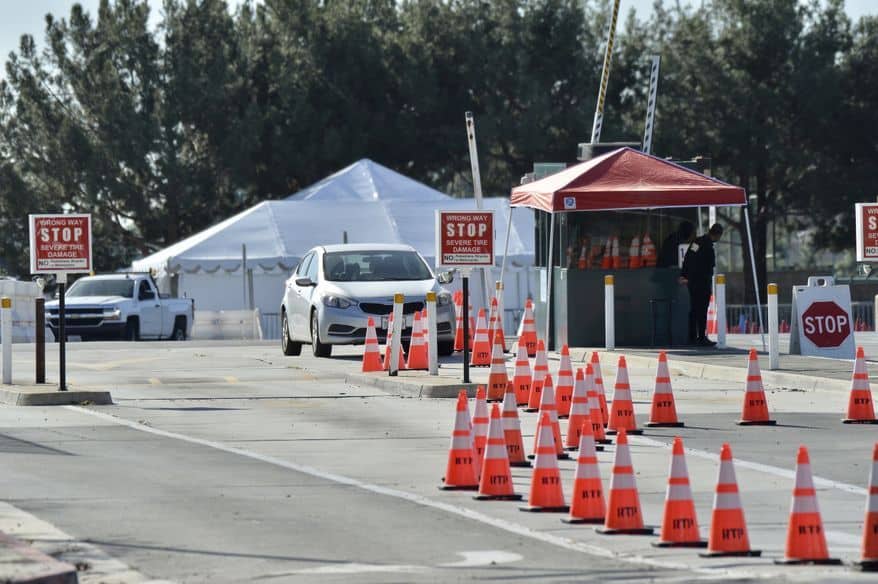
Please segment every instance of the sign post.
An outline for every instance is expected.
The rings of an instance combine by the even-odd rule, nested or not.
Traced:
[[[463,383],[469,383],[469,332],[468,328],[469,300],[469,280],[470,272],[473,267],[490,267],[494,265],[494,210],[456,211],[447,211],[437,210],[435,214],[436,226],[436,266],[461,268],[463,299],[463,342],[464,346],[463,365]]]
[[[50,215],[33,214],[29,216],[30,246],[30,270],[32,274],[50,273],[55,274],[58,285],[59,307],[59,391],[66,391],[66,325],[65,295],[68,274],[87,273],[92,272],[92,234],[90,214]]]

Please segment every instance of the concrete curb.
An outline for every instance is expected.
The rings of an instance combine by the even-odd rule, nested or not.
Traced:
[[[43,553],[21,541],[0,531],[0,582],[12,584],[78,584],[77,568],[70,564],[59,561]]]
[[[63,392],[55,390],[36,390],[32,387],[20,387],[12,386],[0,388],[0,403],[19,406],[43,406],[66,405],[79,405],[87,402],[96,405],[112,405],[112,398],[109,391],[80,391],[76,390]]]
[[[390,377],[385,373],[358,373],[346,374],[345,383],[352,385],[366,385],[412,397],[429,398],[456,398],[461,389],[466,390],[468,397],[474,398],[478,385],[486,385],[482,383],[473,383],[465,384],[461,382],[455,382],[437,377],[426,377],[422,378],[408,377]]]

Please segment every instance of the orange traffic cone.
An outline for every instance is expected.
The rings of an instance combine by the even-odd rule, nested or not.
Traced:
[[[591,361],[594,377],[594,384],[596,393],[598,398],[603,425],[606,426],[609,420],[609,412],[606,397],[606,392],[603,383],[599,354],[595,351],[592,352]]]
[[[676,436],[674,440],[664,509],[664,513],[659,542],[654,543],[654,547],[706,547],[708,543],[700,538],[696,513],[689,480],[682,439]]]
[[[624,267],[620,253],[619,238],[618,236],[612,236],[612,269],[620,269]]]
[[[641,434],[642,430],[638,430],[631,393],[625,357],[619,356],[614,393],[606,434],[612,435],[616,433],[623,427],[629,434]]]
[[[464,322],[463,307],[463,296],[461,291],[459,291],[454,293],[454,302],[456,317],[456,326],[454,344],[454,351],[457,352],[463,351],[464,347],[464,335],[463,326]]]
[[[526,350],[528,357],[533,357],[536,355],[538,342],[532,301],[529,298],[526,302],[523,320],[523,325],[522,332],[518,340],[519,347],[523,346]]]
[[[580,367],[577,371],[572,396],[572,404],[568,424],[568,430],[565,443],[568,450],[574,450],[578,447],[584,426],[588,426],[592,434],[592,442],[594,442],[594,430],[592,427],[592,421],[587,388],[585,377],[583,371]],[[596,450],[603,450],[603,446],[597,446]],[[601,423],[601,431],[603,427]]]
[[[499,408],[497,404],[493,404],[491,412],[488,438],[483,460],[478,495],[473,497],[478,500],[520,500],[522,496],[514,493],[510,467]]]
[[[616,449],[611,479],[607,513],[603,527],[595,529],[598,533],[607,534],[652,535],[654,530],[644,526],[636,483],[628,442],[627,433],[624,428],[620,428],[616,444]]]
[[[367,325],[362,366],[361,372],[372,372],[381,371],[383,368],[377,335],[373,318],[369,316]]]
[[[515,368],[512,383],[515,393],[517,406],[527,406],[531,385],[532,375],[526,350],[523,345],[519,345]]]
[[[878,442],[873,447],[873,454],[869,492],[867,500],[865,519],[863,532],[862,559],[854,564],[863,571],[878,571]]]
[[[410,370],[428,370],[428,360],[426,338],[426,321],[422,319],[421,312],[417,311],[414,316],[412,331],[406,368]]]
[[[494,298],[498,301],[498,310],[494,330],[500,332],[501,341],[501,345],[504,354],[510,352],[510,351],[506,344],[506,338],[503,323],[503,316],[504,312],[502,304],[502,289],[498,289],[496,292],[498,297]]]
[[[761,556],[761,551],[750,548],[745,518],[740,498],[735,474],[731,450],[728,443],[723,443],[721,451],[720,466],[714,500],[710,531],[707,551],[699,554],[703,557],[751,556]]]
[[[558,459],[568,459],[569,456],[564,449],[561,437],[560,426],[557,415],[557,407],[553,385],[552,377],[547,375],[542,389],[539,412],[540,414],[538,426],[542,421],[542,413],[548,413],[552,424],[554,443],[556,447],[557,455]],[[535,435],[533,454],[528,458],[535,458],[539,445],[539,426]]]
[[[386,334],[386,342],[383,368],[385,371],[389,370],[393,335],[392,333],[393,329],[393,316],[391,313],[388,319],[388,326]],[[405,359],[401,342],[398,357],[398,370],[405,370]]]
[[[666,354],[664,351],[660,351],[651,409],[650,419],[645,425],[649,427],[684,427],[683,423],[678,421]]]
[[[800,445],[797,460],[796,477],[784,559],[774,561],[779,564],[841,564],[840,560],[829,557],[822,521],[818,506],[807,448]]]
[[[588,248],[584,244],[581,248],[580,253],[577,264],[577,269],[581,270],[585,270],[589,267],[588,264]]]
[[[574,524],[585,523],[604,523],[606,515],[606,508],[596,452],[596,448],[589,421],[582,424],[581,435],[579,441],[579,454],[575,471],[570,514],[569,518],[563,518],[562,522]]]
[[[488,324],[488,338],[492,345],[494,342],[494,331],[496,327],[497,323],[498,315],[498,303],[496,297],[492,297],[490,304]]]
[[[776,421],[770,419],[757,356],[756,350],[751,348],[749,354],[748,370],[747,374],[746,389],[741,419],[735,423],[741,425],[775,425]]]
[[[489,422],[485,388],[481,384],[477,388],[472,422],[474,453],[476,458],[475,465],[477,474],[481,473],[481,464],[487,439],[488,426]]]
[[[847,417],[843,419],[843,423],[872,424],[878,423],[875,416],[874,407],[868,373],[866,368],[864,352],[862,347],[858,347],[852,379]]]
[[[524,410],[526,412],[534,412],[539,411],[539,407],[544,380],[548,374],[548,362],[543,340],[538,340],[538,347],[533,370],[533,374],[527,406]]]
[[[593,369],[592,364],[588,363],[586,367],[585,383],[588,399],[588,403],[591,423],[595,441],[598,444],[610,444],[613,442],[606,437],[604,425],[597,392],[595,388]]]
[[[716,304],[714,295],[711,294],[707,313],[706,334],[711,335],[716,335],[718,330],[717,315]]]
[[[640,238],[636,235],[632,238],[629,250],[629,269],[636,269],[642,266],[640,249],[641,251]]]
[[[491,363],[491,344],[488,335],[484,309],[479,309],[475,338],[472,347],[471,366],[489,366]]]
[[[641,262],[644,267],[655,267],[657,262],[657,257],[656,248],[648,233],[643,235],[640,252],[641,254]]]
[[[558,417],[562,419],[568,418],[570,414],[574,380],[568,345],[562,345],[558,375],[557,399]]]
[[[509,380],[504,357],[502,343],[502,333],[499,329],[495,331],[492,353],[491,367],[488,379],[488,401],[501,401],[509,384]]]
[[[438,488],[445,490],[477,490],[479,484],[473,448],[472,431],[467,399],[466,390],[461,390],[458,397],[455,422],[444,481],[444,485]]]
[[[513,388],[510,385],[504,395],[502,415],[505,442],[508,454],[508,458],[511,466],[522,467],[531,467],[530,463],[526,458],[523,444],[523,440],[521,432],[520,421],[518,417],[515,393]]]
[[[538,445],[527,506],[519,508],[524,511],[541,512],[566,512],[570,509],[565,503],[557,460],[551,420],[548,412],[543,412],[537,430],[537,437]]]
[[[600,268],[605,270],[612,268],[612,238],[608,238],[604,249],[604,253],[601,260]]]

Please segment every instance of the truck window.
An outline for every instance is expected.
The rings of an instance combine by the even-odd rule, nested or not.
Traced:
[[[75,282],[66,293],[67,297],[110,296],[115,296],[127,298],[133,298],[134,281],[128,278],[122,279],[99,279],[83,278]]]

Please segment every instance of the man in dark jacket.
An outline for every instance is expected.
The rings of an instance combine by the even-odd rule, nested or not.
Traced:
[[[694,225],[688,221],[682,221],[679,225],[676,231],[667,236],[663,242],[658,256],[657,267],[679,267],[678,257],[680,245],[687,245],[692,242],[695,231]]]
[[[715,346],[716,342],[709,340],[706,336],[707,314],[712,287],[712,279],[716,262],[714,243],[720,239],[723,233],[722,225],[714,224],[707,233],[691,243],[685,255],[680,281],[688,286],[690,297],[689,331],[690,343],[702,346]]]

